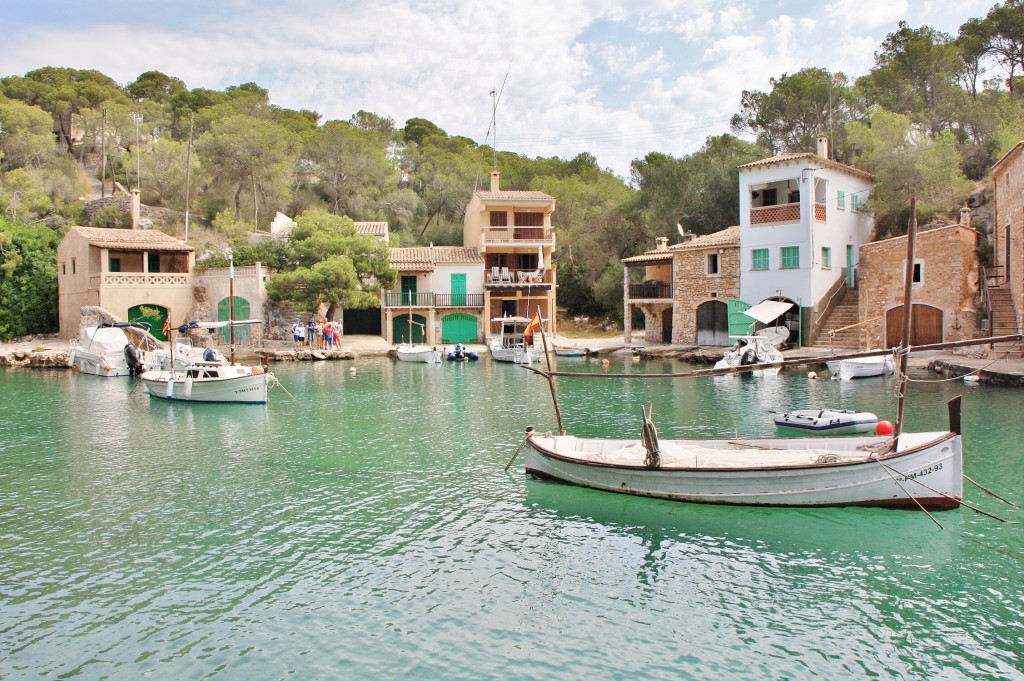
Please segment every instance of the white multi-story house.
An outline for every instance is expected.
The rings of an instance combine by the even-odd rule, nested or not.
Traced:
[[[823,136],[818,138],[817,153],[787,153],[739,166],[740,250],[740,299],[752,305],[769,299],[793,302],[794,307],[786,322],[800,336],[793,339],[805,345],[814,341],[829,310],[843,298],[844,290],[855,288],[860,246],[870,241],[873,224],[872,217],[861,209],[874,185],[873,176],[862,170],[831,160],[828,155],[828,139]]]

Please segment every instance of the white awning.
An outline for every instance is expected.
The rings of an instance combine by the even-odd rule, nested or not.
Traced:
[[[743,311],[744,314],[753,318],[765,324],[769,324],[791,308],[792,308],[794,303],[768,300],[753,306],[748,309]]]

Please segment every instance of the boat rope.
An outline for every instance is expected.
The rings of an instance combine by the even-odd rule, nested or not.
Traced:
[[[906,380],[911,382],[922,383],[936,383],[963,380],[964,377],[979,374],[993,365],[1009,357],[1010,353],[1017,347],[1018,343],[1015,341],[1001,356],[997,357],[983,366],[961,375],[951,377],[936,379],[915,379],[907,376]]]
[[[1004,523],[1011,524],[1018,524],[1014,521],[1011,521],[1000,517],[976,507],[964,501],[932,487],[923,482],[919,479],[914,479],[915,483],[934,493],[965,506],[979,514],[992,518]],[[890,475],[899,485],[900,483],[893,477],[893,473],[900,475],[905,475],[877,459],[875,459]],[[899,486],[905,490],[902,485]],[[914,499],[915,503],[919,503]]]
[[[991,490],[983,486],[965,474],[963,477],[968,481],[986,493],[1005,503],[1014,508],[1018,508],[1016,504],[1002,497]]]
[[[644,464],[649,468],[657,468],[661,466],[660,447],[657,431],[651,419],[653,412],[653,403],[646,409],[641,405],[643,417],[642,437],[641,438],[646,454]]]
[[[293,401],[295,398],[284,386],[275,375],[274,382],[270,387],[280,387]]]
[[[874,460],[882,467],[896,485],[900,487],[903,492],[917,505],[919,509],[927,515],[942,531],[946,528],[935,518],[933,514],[926,510],[922,504],[917,499],[895,476],[891,468],[876,458]]]
[[[524,437],[503,470],[507,471],[516,459],[529,438],[533,433],[533,427],[528,425]]]

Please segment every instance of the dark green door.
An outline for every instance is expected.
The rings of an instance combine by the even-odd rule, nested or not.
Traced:
[[[405,305],[412,305],[416,304],[417,278],[415,275],[403,275],[401,278],[402,304]]]
[[[163,326],[168,317],[167,309],[163,306],[142,304],[130,307],[128,311],[128,321],[133,322],[145,322],[150,324],[150,333],[157,339],[161,341],[167,341],[167,337],[163,332]]]
[[[466,306],[466,273],[451,273],[451,284],[452,306]]]
[[[409,319],[410,315],[407,313],[395,317],[393,324],[393,342],[396,343],[410,342],[414,344],[425,342],[425,331],[426,317],[422,315],[412,314],[411,340],[410,337],[410,330]]]
[[[244,297],[234,296],[234,320],[244,320],[250,318],[250,310],[249,303]],[[248,344],[250,340],[250,326],[237,326],[234,331],[235,344]],[[218,321],[227,321],[231,319],[230,298],[225,297],[218,304]],[[224,344],[230,343],[230,329],[226,327],[218,330],[219,343]]]
[[[442,321],[442,343],[474,343],[478,341],[477,332],[477,319],[472,315],[464,313],[453,313],[444,317]]]

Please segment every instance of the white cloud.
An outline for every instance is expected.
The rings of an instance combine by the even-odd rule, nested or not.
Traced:
[[[831,25],[838,28],[844,33],[848,30],[859,31],[885,26],[890,30],[894,29],[897,22],[901,19],[906,17],[908,12],[908,0],[839,0],[825,6]]]

